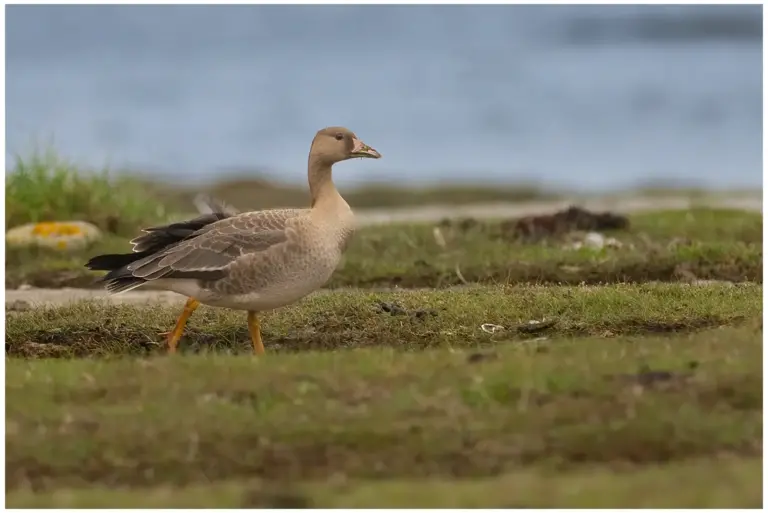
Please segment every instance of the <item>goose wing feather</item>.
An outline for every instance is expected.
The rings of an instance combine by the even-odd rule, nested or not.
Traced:
[[[183,240],[128,265],[127,269],[132,276],[146,280],[153,280],[161,278],[184,278],[204,280],[217,280],[226,276],[231,266],[244,256],[257,254],[288,242],[293,218],[294,220],[302,211],[286,209],[244,213],[206,224]],[[213,214],[205,214],[202,218]]]

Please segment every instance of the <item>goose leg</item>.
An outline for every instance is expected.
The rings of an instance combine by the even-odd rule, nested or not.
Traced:
[[[179,341],[183,333],[184,328],[190,316],[197,308],[201,304],[193,298],[189,298],[185,304],[183,311],[179,317],[173,330],[168,334],[167,345],[168,353],[175,353]]]
[[[248,311],[247,322],[255,355],[256,354],[264,354],[265,350],[262,340],[260,328],[260,323],[256,312],[252,311]]]

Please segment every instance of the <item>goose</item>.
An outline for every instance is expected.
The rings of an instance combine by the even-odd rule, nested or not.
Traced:
[[[310,208],[271,209],[238,213],[233,209],[211,202],[205,212],[194,219],[143,229],[142,234],[131,240],[132,253],[99,255],[89,260],[85,266],[91,270],[109,271],[100,280],[111,295],[139,288],[172,291],[188,298],[173,330],[167,333],[167,353],[175,353],[187,321],[200,305],[246,311],[248,328],[254,353],[258,355],[265,353],[258,314],[294,303],[326,284],[337,267],[355,229],[354,213],[336,188],[332,178],[333,164],[354,158],[381,158],[381,154],[363,142],[349,129],[342,127],[328,127],[317,132],[311,144],[308,159],[308,181],[311,200]]]

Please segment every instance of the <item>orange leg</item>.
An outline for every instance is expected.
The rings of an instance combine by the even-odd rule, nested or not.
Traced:
[[[201,304],[193,298],[189,298],[185,304],[184,309],[179,317],[173,330],[168,334],[167,343],[167,347],[168,353],[175,353],[179,341],[183,333],[184,328],[190,316],[197,308]]]
[[[262,340],[260,329],[260,324],[256,312],[248,311],[247,322],[255,355],[256,354],[264,354],[265,350]]]

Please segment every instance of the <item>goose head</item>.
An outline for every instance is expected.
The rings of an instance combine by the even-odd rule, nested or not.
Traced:
[[[331,165],[346,160],[354,158],[372,158],[376,159],[381,158],[381,154],[374,149],[363,142],[349,129],[342,127],[327,127],[317,132],[312,144],[310,152],[310,158],[314,158],[327,165]]]

